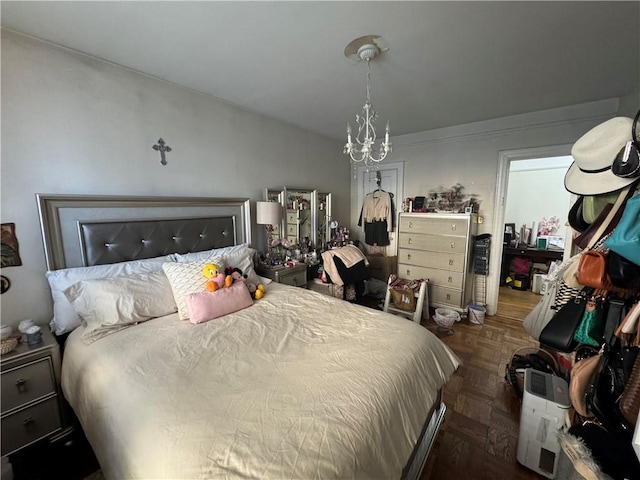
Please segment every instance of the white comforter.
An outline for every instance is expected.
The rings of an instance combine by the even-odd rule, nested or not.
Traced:
[[[460,363],[453,353],[425,328],[403,318],[361,307],[319,293],[272,283],[266,296],[245,310],[197,326],[178,319],[176,314],[133,326],[86,346],[79,338],[82,326],[69,336],[64,354],[62,384],[65,395],[77,415],[108,479],[208,478],[310,479],[329,478],[399,478],[417,440],[439,388],[446,382]]]

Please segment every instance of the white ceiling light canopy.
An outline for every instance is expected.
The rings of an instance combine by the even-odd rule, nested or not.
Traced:
[[[370,62],[384,52],[389,50],[386,41],[377,35],[367,35],[356,39],[349,43],[345,49],[344,53],[346,57],[358,61],[366,61],[367,67],[366,100],[361,113],[356,115],[357,133],[353,142],[351,125],[347,121],[347,142],[342,153],[349,154],[355,171],[357,164],[362,163],[368,168],[381,162],[393,148],[389,140],[389,123],[386,124],[384,141],[376,145],[377,138],[374,124],[379,117],[371,105],[370,94]]]

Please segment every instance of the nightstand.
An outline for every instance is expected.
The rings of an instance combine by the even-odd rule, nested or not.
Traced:
[[[291,267],[265,268],[259,265],[256,269],[256,273],[261,276],[272,279],[275,282],[298,287],[306,288],[307,284],[307,265],[304,263],[298,263]]]
[[[31,346],[21,343],[13,351],[1,356],[0,362],[1,372],[1,455],[5,456],[15,452],[37,441],[61,431],[63,423],[60,389],[60,377],[61,359],[59,346],[48,327],[42,326],[42,343]]]

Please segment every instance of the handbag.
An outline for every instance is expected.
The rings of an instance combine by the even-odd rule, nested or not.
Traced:
[[[617,298],[610,298],[606,319],[603,346],[599,356],[604,360],[599,364],[600,369],[597,373],[592,384],[587,389],[585,398],[587,411],[593,414],[609,432],[622,439],[629,440],[634,431],[631,425],[622,414],[617,402],[625,387],[624,369],[621,342],[614,337],[614,332],[625,312],[625,301]]]
[[[569,386],[569,396],[572,404],[577,413],[583,417],[589,418],[594,416],[588,409],[586,397],[588,389],[594,382],[597,375],[601,370],[604,362],[602,351],[597,355],[586,358],[575,363],[571,370],[571,376]]]
[[[623,392],[618,403],[620,411],[626,420],[635,427],[640,409],[640,357],[636,357],[636,359],[630,376],[627,381]]]
[[[594,302],[591,306],[591,299],[587,303],[583,317],[574,335],[574,340],[579,343],[596,347],[600,347],[604,329],[604,320],[602,317],[600,306]]]
[[[605,254],[599,251],[593,250],[588,250],[583,252],[580,258],[578,267],[577,276],[579,283],[583,285],[598,289],[608,290],[612,290],[614,286],[608,277],[607,268],[607,258]]]
[[[625,202],[630,190],[630,185],[621,190],[615,202],[602,222],[596,230],[583,251],[573,256],[567,261],[567,265],[563,272],[563,278],[566,284],[573,288],[580,288],[583,286],[578,279],[579,262],[580,258],[585,252],[590,250],[598,244],[617,213]]]
[[[611,236],[605,241],[605,246],[633,263],[640,266],[640,195],[633,195],[627,202],[622,216],[616,228]]]
[[[583,290],[574,298],[557,311],[542,330],[539,339],[540,344],[567,353],[571,352],[576,344],[574,337],[575,332],[579,325],[583,317],[587,301],[587,291]]]
[[[628,260],[614,251],[610,250],[607,256],[607,272],[612,284],[619,288],[626,289],[640,289],[640,266],[633,263]]]
[[[553,316],[555,312],[553,308],[556,296],[556,292],[558,281],[550,283],[549,287],[540,300],[523,320],[523,327],[535,340],[539,340],[540,334],[543,329]]]

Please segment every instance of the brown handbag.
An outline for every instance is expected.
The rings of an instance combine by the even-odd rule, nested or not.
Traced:
[[[635,361],[631,374],[626,384],[618,404],[620,411],[626,420],[634,426],[636,425],[640,409],[640,356],[638,356]]]
[[[577,276],[579,283],[583,285],[598,289],[611,290],[616,289],[609,278],[607,271],[606,255],[601,252],[593,250],[583,251],[580,258],[578,267]]]
[[[604,361],[604,357],[600,354],[581,360],[575,363],[571,370],[571,376],[569,388],[569,396],[572,404],[577,413],[583,417],[591,417],[594,415],[588,410],[586,400],[587,391],[594,382],[595,378],[602,368]]]

